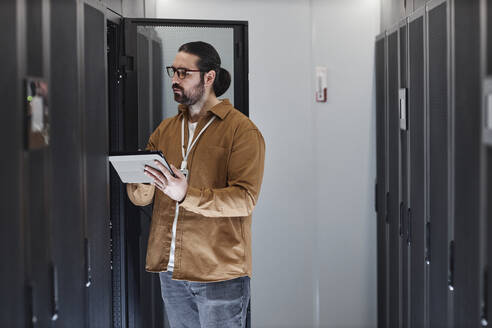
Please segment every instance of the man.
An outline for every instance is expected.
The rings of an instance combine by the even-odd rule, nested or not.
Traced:
[[[220,67],[221,61],[217,51],[209,44],[202,42],[191,42],[181,46],[172,66],[166,68],[171,80],[175,100],[179,103],[179,113],[175,116],[164,120],[150,136],[147,149],[162,151],[169,163],[176,177],[160,164],[156,163],[158,170],[147,166],[144,172],[154,180],[153,185],[127,184],[128,196],[134,204],[142,206],[154,202],[154,206],[146,260],[146,271],[160,272],[161,290],[171,327],[245,327],[246,311],[250,296],[251,260],[251,215],[258,198],[263,175],[265,147],[263,137],[255,125],[245,116],[233,107],[227,99],[218,99],[229,87],[231,78],[228,72]]]

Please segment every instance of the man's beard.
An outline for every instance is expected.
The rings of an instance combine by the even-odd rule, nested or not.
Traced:
[[[171,87],[181,89],[181,93],[178,93],[174,92],[174,97],[175,101],[181,104],[189,106],[192,105],[196,104],[203,96],[205,90],[204,86],[204,82],[202,79],[198,84],[198,85],[192,88],[188,91],[185,91],[182,87],[177,84],[175,84]]]

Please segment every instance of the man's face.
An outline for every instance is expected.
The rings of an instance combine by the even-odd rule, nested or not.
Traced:
[[[186,76],[182,79],[178,77],[177,71],[172,78],[172,87],[175,101],[181,104],[188,105],[193,105],[202,99],[205,91],[204,81],[201,77],[201,72],[187,72]],[[199,59],[198,56],[182,52],[178,52],[172,66],[175,68],[184,68],[190,70],[199,70],[196,64]]]

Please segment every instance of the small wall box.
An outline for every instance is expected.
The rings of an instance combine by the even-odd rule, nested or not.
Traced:
[[[482,106],[483,109],[482,114],[482,142],[487,145],[492,146],[492,78],[485,78],[483,81],[483,94],[482,101],[483,99]]]
[[[31,77],[25,77],[24,89],[25,131],[25,146],[26,150],[40,149],[48,146],[50,142],[50,122],[48,102],[48,82],[41,78]]]
[[[317,66],[316,69],[316,101],[319,102],[327,102],[327,68],[325,67]]]

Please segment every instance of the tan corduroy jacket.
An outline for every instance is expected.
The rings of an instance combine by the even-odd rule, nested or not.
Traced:
[[[188,156],[188,189],[186,197],[180,205],[176,234],[173,279],[204,282],[221,281],[252,274],[251,245],[251,215],[258,198],[263,177],[265,148],[264,140],[259,130],[247,117],[237,110],[226,99],[209,110],[206,116],[199,121],[194,136],[194,139],[213,115],[217,117],[200,137]],[[176,203],[158,189],[145,184],[127,184],[127,191],[130,199],[135,205],[144,206],[154,201],[154,205],[146,259],[146,271],[162,272],[167,270],[172,236],[172,226],[175,214]],[[169,163],[179,168],[182,160],[181,143],[181,121],[185,119],[185,150],[188,142],[188,119],[186,106],[180,105],[178,115],[164,120],[150,136],[147,149],[152,150],[160,150],[165,156]]]

